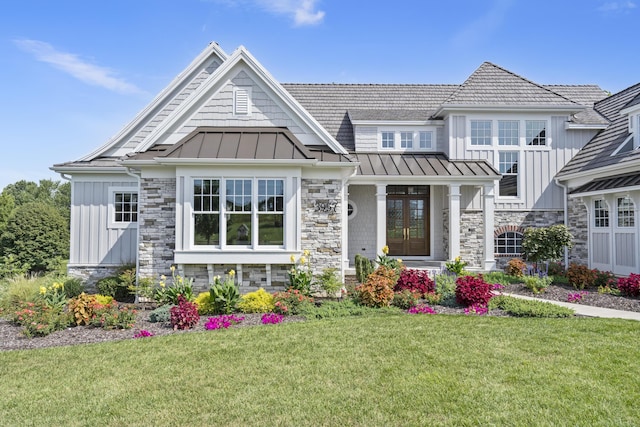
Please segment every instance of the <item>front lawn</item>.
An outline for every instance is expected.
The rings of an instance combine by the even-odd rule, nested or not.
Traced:
[[[403,314],[399,315],[358,317],[181,334],[108,343],[0,353],[0,423],[4,425],[298,425],[573,425],[636,425],[640,415],[640,348],[638,344],[640,322],[603,319],[547,319]]]

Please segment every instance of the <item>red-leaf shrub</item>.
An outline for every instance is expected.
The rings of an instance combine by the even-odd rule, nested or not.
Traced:
[[[527,268],[526,264],[522,259],[518,258],[514,258],[509,261],[504,269],[505,274],[516,277],[522,277]]]
[[[178,305],[171,308],[170,313],[170,320],[174,329],[190,329],[198,323],[200,317],[197,308],[197,304],[189,302],[182,295],[178,295]]]
[[[456,301],[460,304],[467,307],[475,305],[487,306],[489,301],[493,296],[492,290],[493,285],[486,283],[481,276],[476,277],[470,276],[463,276],[456,279],[456,288],[455,292],[456,296]]]
[[[627,296],[636,297],[640,296],[640,274],[632,274],[627,278],[619,278],[617,284],[618,289],[622,294]]]
[[[429,278],[427,270],[405,269],[401,271],[400,276],[394,288],[394,292],[400,292],[404,290],[407,290],[411,292],[418,292],[421,296],[435,291],[435,284],[433,280]]]
[[[394,295],[393,287],[395,280],[395,270],[381,265],[372,273],[367,277],[367,281],[355,288],[357,300],[363,305],[371,307],[388,307],[392,302]]]
[[[596,270],[591,270],[585,265],[575,263],[571,263],[567,272],[567,278],[569,282],[574,288],[579,290],[584,289],[593,288],[595,284],[596,278]]]

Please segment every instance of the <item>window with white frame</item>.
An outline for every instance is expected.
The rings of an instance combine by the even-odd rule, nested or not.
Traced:
[[[599,228],[609,227],[609,211],[605,201],[601,199],[594,201],[594,227]]]
[[[518,197],[519,194],[518,189],[518,175],[519,169],[518,165],[519,159],[519,152],[515,151],[505,151],[499,153],[499,170],[502,175],[499,184],[499,196],[504,197]]]
[[[108,218],[109,216],[108,227],[111,228],[125,228],[137,225],[138,215],[138,191],[127,187],[110,187],[109,191]]]
[[[284,242],[284,179],[264,179],[242,178],[226,179],[198,178],[193,180],[193,241],[195,246],[219,246],[223,241],[226,246],[248,247],[265,246],[282,246]],[[224,187],[224,194],[220,193]]]
[[[617,199],[617,221],[618,227],[634,227],[635,225],[634,211],[635,207],[634,202],[628,197],[621,197]]]
[[[517,120],[498,120],[498,145],[508,145],[515,146],[519,145],[519,126],[520,122]]]
[[[393,132],[383,131],[381,135],[382,137],[382,148],[394,148],[395,144],[394,143],[395,133]]]
[[[513,231],[507,231],[495,237],[494,245],[495,247],[495,253],[501,255],[512,255],[514,256],[522,254],[522,246],[523,234],[519,232]]]
[[[400,132],[400,147],[404,149],[409,149],[413,148],[413,132],[408,132],[402,131],[404,132]]]
[[[526,145],[542,146],[546,145],[546,121],[542,120],[525,120],[526,132]]]
[[[483,145],[488,146],[492,145],[492,120],[471,120],[470,124],[471,140],[471,145],[477,145],[481,146]]]
[[[419,148],[422,149],[432,149],[432,142],[433,132],[431,131],[420,131],[419,134]]]

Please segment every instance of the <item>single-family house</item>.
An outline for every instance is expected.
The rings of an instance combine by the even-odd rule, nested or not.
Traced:
[[[567,216],[577,202],[594,193],[581,188],[593,180],[578,173],[597,153],[579,154],[593,137],[607,132],[618,119],[593,108],[594,104],[609,112],[607,93],[595,85],[540,85],[486,61],[461,84],[280,84],[243,46],[229,55],[213,42],[138,115],[108,142],[80,159],[52,167],[72,182],[70,273],[93,281],[125,263],[136,263],[141,277],[167,273],[172,265],[204,287],[216,276],[234,268],[242,290],[285,286],[292,256],[297,257],[305,250],[311,251],[314,269],[335,268],[344,275],[358,253],[373,258],[387,245],[391,255],[413,263],[437,263],[460,256],[473,268],[490,270],[518,254],[525,227],[569,223]],[[640,107],[628,98],[622,111],[636,118]],[[587,250],[579,246],[573,257],[587,261]]]

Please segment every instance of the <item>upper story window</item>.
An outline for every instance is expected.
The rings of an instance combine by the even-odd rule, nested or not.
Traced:
[[[420,131],[419,134],[419,148],[422,149],[432,149],[432,138],[433,132],[429,131]]]
[[[511,145],[515,146],[519,145],[519,125],[521,123],[517,120],[498,120],[498,145]]]
[[[594,227],[600,228],[609,227],[609,211],[605,201],[601,199],[594,201]]]
[[[635,223],[634,212],[635,206],[632,200],[628,197],[617,198],[617,221],[618,227],[634,227]]]
[[[471,145],[492,145],[492,120],[471,120],[471,130]]]
[[[400,143],[401,148],[408,149],[414,148],[413,147],[413,132],[400,132],[400,139],[401,145]]]
[[[382,134],[382,148],[394,148],[395,144],[394,145],[395,133],[393,132],[387,132],[383,131]]]
[[[518,189],[518,177],[519,169],[518,164],[519,156],[519,152],[515,151],[505,151],[499,153],[499,170],[502,175],[502,177],[499,183],[499,195],[502,197],[518,197],[519,194]]]
[[[526,132],[526,145],[536,145],[540,146],[542,145],[546,145],[546,121],[542,120],[525,120]]]

